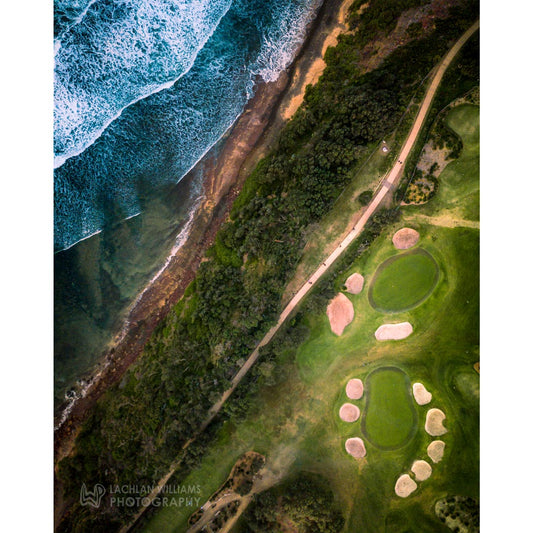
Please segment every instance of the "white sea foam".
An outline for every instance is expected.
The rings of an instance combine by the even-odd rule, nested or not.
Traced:
[[[321,4],[321,0],[314,0],[311,9],[308,2],[300,2],[294,9],[282,11],[277,23],[264,31],[261,52],[251,70],[266,82],[272,82],[277,80],[281,72],[285,70],[293,60],[304,40],[307,28],[316,15],[317,7]]]
[[[150,95],[170,87],[191,68],[199,52],[214,32],[231,5],[231,0],[212,2],[208,0],[161,0],[157,2],[148,2],[141,0],[126,0],[120,7],[120,14],[114,19],[114,11],[101,17],[85,17],[81,22],[64,33],[55,57],[56,62],[54,86],[55,98],[54,120],[55,150],[54,168],[58,168],[68,159],[81,153],[98,139],[103,132],[129,106]]]
[[[55,7],[56,16],[61,13],[70,14],[69,18],[69,22],[64,24],[63,28],[58,37],[60,37],[73,26],[80,23],[87,13],[89,9],[97,0],[55,0],[54,9]],[[72,16],[75,12],[76,16]]]

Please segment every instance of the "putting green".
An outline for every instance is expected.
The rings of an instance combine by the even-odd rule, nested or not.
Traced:
[[[369,291],[369,300],[371,305],[379,311],[391,313],[408,310],[422,303],[431,293],[435,287],[439,276],[439,271],[437,263],[429,253],[422,249],[417,249],[412,251],[393,256],[379,266],[372,280]]]
[[[410,389],[410,381],[405,372],[395,367],[382,367],[369,374],[365,382],[366,398],[365,409],[363,415],[361,428],[368,441],[378,448],[385,450],[397,449],[408,443],[416,432],[417,424],[417,415]]]

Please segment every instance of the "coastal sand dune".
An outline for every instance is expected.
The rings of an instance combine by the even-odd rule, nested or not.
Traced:
[[[364,283],[364,278],[360,273],[355,273],[348,277],[345,283],[347,292],[354,294],[358,294],[362,291]]]
[[[428,455],[435,464],[441,461],[443,457],[445,447],[445,443],[441,440],[437,440],[432,442],[428,445],[427,450]]]
[[[350,438],[346,440],[345,444],[345,448],[347,452],[355,458],[363,458],[366,454],[366,449],[364,443],[361,438],[355,437],[357,438]]]
[[[348,422],[353,422],[359,419],[360,413],[360,409],[356,406],[350,403],[346,403],[341,406],[339,412],[339,416],[343,421]]]
[[[432,393],[428,392],[424,385],[420,383],[413,383],[413,394],[416,401],[418,405],[425,405],[430,402],[432,398]]]
[[[393,244],[395,248],[401,250],[408,249],[412,247],[418,242],[420,235],[416,230],[409,228],[402,228],[395,233],[392,239]]]
[[[402,322],[404,323],[390,324],[385,324],[381,326],[377,329],[375,333],[375,337],[378,341],[393,340],[400,340],[405,338],[409,336],[413,331],[412,325],[408,322]]]
[[[346,326],[351,323],[354,317],[354,311],[353,304],[344,294],[340,293],[332,300],[331,300],[327,308],[327,315],[329,319],[332,332],[339,336],[342,334]]]
[[[357,378],[353,378],[355,379],[350,379],[346,386],[346,394],[348,398],[356,400],[361,398],[363,396],[364,390],[363,382]]]
[[[426,416],[425,429],[428,434],[432,436],[439,436],[444,434],[448,431],[446,427],[444,427],[443,422],[446,417],[443,411],[439,409],[433,408],[428,411]]]
[[[417,487],[417,483],[413,480],[412,480],[408,474],[402,474],[398,479],[395,486],[395,491],[397,495],[403,498],[408,497],[411,493],[415,491]]]

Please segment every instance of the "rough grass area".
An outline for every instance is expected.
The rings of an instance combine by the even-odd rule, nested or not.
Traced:
[[[416,430],[417,414],[410,391],[410,379],[402,370],[392,367],[378,368],[368,376],[365,383],[367,391],[365,410],[363,414],[362,430],[367,439],[376,446],[382,449],[394,449],[404,446],[413,436]]]
[[[479,140],[480,130],[479,107],[471,104],[465,104],[454,108],[449,113],[446,119],[446,125],[460,135],[463,143],[463,148],[458,158],[447,165],[439,176],[439,191],[437,195],[438,201],[432,201],[418,208],[412,207],[406,208],[406,212],[434,216],[438,211],[441,218],[475,221],[479,221]]]
[[[439,272],[437,264],[431,255],[422,249],[416,250],[391,257],[378,268],[371,283],[369,293],[369,300],[372,306],[378,310],[385,312],[393,313],[407,310],[423,302],[433,290],[438,281]]]

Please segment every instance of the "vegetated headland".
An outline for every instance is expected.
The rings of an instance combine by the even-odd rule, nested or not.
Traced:
[[[211,168],[206,197],[192,229],[189,246],[201,244],[187,260],[192,248],[183,247],[183,264],[177,254],[132,312],[130,329],[112,355],[108,379],[103,379],[75,406],[57,434],[58,478],[55,507],[60,530],[98,529],[117,530],[134,514],[135,509],[101,507],[95,514],[78,505],[79,484],[113,483],[151,484],[164,473],[228,385],[244,359],[278,317],[283,291],[294,272],[306,241],[306,229],[323,218],[364,161],[384,136],[394,132],[421,83],[454,41],[477,17],[478,7],[474,2],[433,2],[420,8],[421,1],[392,2],[384,0],[363,8],[357,0],[348,11],[348,32],[326,54],[327,67],[317,85],[306,90],[303,104],[282,131],[284,105],[302,91],[306,78],[303,65],[313,63],[321,52],[329,29],[337,27],[341,2],[325,2],[306,46],[291,75],[272,86],[260,87],[255,98],[227,138],[218,159],[205,159],[203,168]],[[396,30],[404,12],[412,17],[395,45],[385,51],[382,45]],[[372,220],[372,229],[363,238],[371,240],[396,213],[386,212]],[[183,462],[189,469],[207,444],[215,423],[199,441],[193,456]],[[383,60],[374,68],[365,67],[365,48],[373,46]],[[75,443],[73,439],[90,407],[90,413]],[[380,16],[387,7],[394,15],[392,19]],[[144,355],[124,374],[142,349]],[[232,416],[232,402],[222,416]],[[202,250],[210,246],[204,261]],[[190,270],[198,267],[196,278]],[[107,390],[100,403],[95,401]]]
[[[326,45],[332,43],[331,36],[340,33],[350,0],[331,0],[323,3],[308,30],[308,35],[290,68],[274,82],[258,82],[254,96],[232,128],[224,137],[191,171],[184,181],[194,181],[195,175],[203,174],[203,194],[190,225],[187,241],[168,258],[166,263],[132,305],[124,324],[115,337],[96,372],[86,380],[87,384],[81,395],[61,406],[55,424],[55,455],[57,460],[69,453],[76,434],[90,409],[107,388],[118,381],[127,369],[137,358],[159,322],[183,295],[185,289],[193,279],[206,250],[213,244],[216,233],[227,216],[246,178],[262,156],[271,148],[288,117],[288,110],[303,99],[310,71],[317,75]]]

